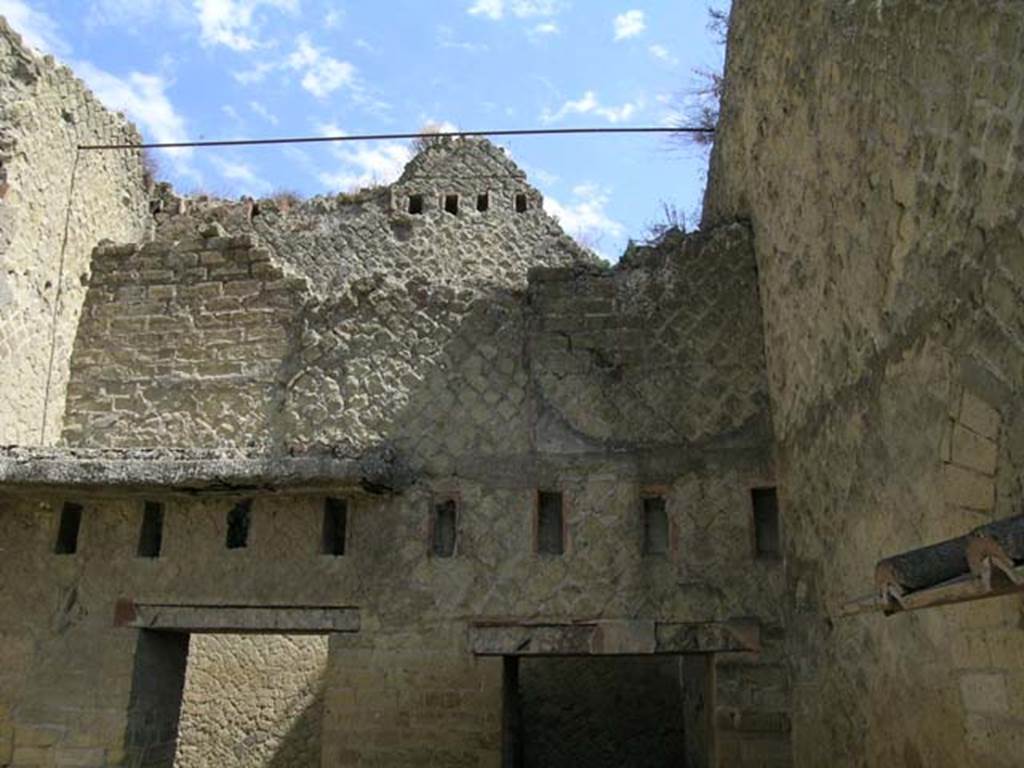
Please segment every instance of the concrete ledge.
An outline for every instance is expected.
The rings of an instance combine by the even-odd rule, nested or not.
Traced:
[[[0,452],[0,486],[95,488],[155,488],[185,491],[239,491],[301,486],[353,487],[372,492],[400,492],[410,484],[413,476],[394,450],[379,448],[357,457],[322,454],[302,456],[250,456],[205,450],[145,449],[115,450],[87,449],[2,448]]]
[[[351,633],[360,631],[360,610],[351,607],[317,606],[296,607],[211,605],[179,605],[135,603],[130,600],[120,600],[115,607],[114,626],[175,632],[202,633],[227,633],[318,634],[343,632]]]
[[[756,622],[740,621],[683,623],[645,620],[597,621],[565,623],[541,622],[520,622],[511,620],[474,623],[469,629],[469,645],[474,654],[482,656],[572,656],[682,654],[732,652],[755,652],[760,650],[759,626]]]

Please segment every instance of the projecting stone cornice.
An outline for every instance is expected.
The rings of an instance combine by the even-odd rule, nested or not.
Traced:
[[[37,448],[0,447],[0,487],[27,488],[123,489],[142,490],[154,488],[184,492],[271,490],[322,487],[358,489],[372,493],[401,492],[411,483],[412,476],[402,459],[390,448],[379,448],[355,457],[330,453],[296,456],[253,455],[202,449],[117,449]]]

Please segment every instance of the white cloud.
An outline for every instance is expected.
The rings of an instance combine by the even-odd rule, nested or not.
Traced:
[[[622,40],[637,36],[645,30],[646,26],[644,12],[640,10],[630,10],[616,17],[613,22],[614,26],[615,40]]]
[[[546,110],[541,114],[541,121],[545,123],[557,122],[571,115],[581,115],[592,114],[603,118],[613,124],[625,121],[632,117],[642,105],[642,102],[629,102],[617,107],[602,106],[594,91],[587,91],[580,99],[567,101],[556,111]]]
[[[323,50],[312,45],[308,35],[302,34],[296,39],[296,50],[287,58],[287,67],[304,72],[301,83],[303,88],[318,98],[323,99],[342,87],[353,87],[355,83],[355,67],[350,63],[325,54]]]
[[[334,29],[340,26],[344,19],[346,13],[342,10],[336,9],[331,9],[324,15],[324,26],[328,29]]]
[[[74,66],[75,71],[89,86],[102,103],[109,108],[125,112],[127,116],[141,127],[147,141],[159,143],[170,143],[187,141],[188,137],[185,120],[171,102],[166,92],[168,84],[165,79],[157,75],[133,72],[124,79],[103,70],[88,62],[76,62]],[[174,161],[177,172],[181,175],[198,180],[198,173],[189,163],[192,153],[192,149],[180,148],[163,151]]]
[[[553,16],[559,12],[562,4],[561,0],[475,0],[468,10],[468,14],[482,16],[494,20],[501,20],[507,12],[520,19],[535,17]]]
[[[648,47],[649,53],[655,58],[671,66],[676,66],[679,62],[677,58],[673,56],[665,46],[659,44],[655,44]]]
[[[238,194],[256,196],[270,191],[273,187],[269,182],[261,177],[247,163],[231,161],[215,156],[210,160],[224,179],[230,181]]]
[[[115,26],[130,32],[138,32],[137,26],[143,23],[149,23],[158,20],[164,28],[169,23],[176,25],[184,25],[193,22],[193,11],[189,0],[91,0],[85,22],[88,27],[105,26]]]
[[[43,53],[58,55],[67,55],[71,48],[59,33],[57,24],[49,15],[33,8],[22,0],[0,0],[0,15],[4,16],[12,28],[20,34],[27,45]]]
[[[340,142],[330,145],[331,154],[340,162],[340,167],[332,171],[320,170],[317,175],[321,183],[332,190],[347,191],[369,186],[391,183],[398,178],[414,153],[407,142],[394,142],[354,143]],[[322,136],[343,136],[347,134],[338,124],[328,123],[317,126]]]
[[[250,85],[256,83],[262,82],[268,74],[276,69],[278,65],[268,62],[258,62],[254,66],[247,70],[233,72],[232,75],[235,80],[244,85]]]
[[[488,51],[488,46],[484,44],[467,42],[457,39],[454,30],[449,26],[440,24],[437,28],[437,35],[436,40],[438,48],[462,50],[468,53],[479,53]]]
[[[223,45],[236,51],[249,51],[263,44],[259,38],[259,26],[256,14],[258,6],[266,6],[293,13],[298,7],[298,0],[194,0],[194,6],[201,31],[201,42],[206,45]]]
[[[220,110],[230,119],[235,122],[242,122],[242,118],[234,107],[230,105],[223,105]]]
[[[557,23],[549,21],[550,22],[543,22],[536,25],[530,30],[529,35],[534,38],[556,35],[560,33],[560,29]]]
[[[494,20],[498,20],[502,18],[504,14],[504,0],[478,0],[468,9],[468,13],[472,15],[481,15]]]
[[[279,122],[277,116],[272,113],[260,102],[253,100],[248,105],[251,110],[270,124],[276,126]]]
[[[319,174],[319,178],[322,183],[333,190],[348,191],[370,186],[391,183],[399,177],[412,156],[412,152],[406,144],[393,142],[373,145],[360,145],[353,149],[347,149],[337,154],[342,161],[342,168],[332,172],[324,171]]]
[[[623,236],[625,229],[621,223],[609,217],[605,210],[610,198],[610,191],[592,184],[581,184],[573,188],[573,203],[565,205],[550,197],[546,197],[544,207],[552,216],[556,218],[567,233],[594,246],[604,237],[618,238]]]

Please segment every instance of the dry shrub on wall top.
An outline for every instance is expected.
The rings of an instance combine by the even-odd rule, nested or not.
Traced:
[[[673,134],[673,139],[685,146],[707,147],[714,143],[715,133],[719,118],[720,105],[726,83],[722,71],[700,67],[691,71],[693,79],[690,85],[677,95],[674,120],[678,127],[700,127],[704,132]],[[719,46],[724,46],[727,40],[729,24],[729,12],[722,7],[708,5],[707,10],[707,29]]]

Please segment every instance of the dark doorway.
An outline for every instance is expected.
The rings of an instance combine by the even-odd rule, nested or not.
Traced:
[[[616,657],[541,657],[505,658],[505,768],[621,768],[659,768],[686,765],[683,723],[683,695],[680,656]]]

